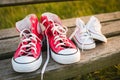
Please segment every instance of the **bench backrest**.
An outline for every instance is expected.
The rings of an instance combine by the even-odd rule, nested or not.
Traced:
[[[77,1],[75,0],[0,0],[0,7],[11,6],[22,5],[31,4],[42,3],[55,2],[69,1]]]

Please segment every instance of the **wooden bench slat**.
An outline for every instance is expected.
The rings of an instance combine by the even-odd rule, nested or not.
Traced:
[[[3,56],[4,55],[8,55],[8,56],[14,54],[11,52],[14,52],[16,49],[20,40],[20,38],[19,37],[15,37],[15,38],[6,39],[4,40],[0,40],[0,45],[3,45],[1,46],[0,47],[0,57],[2,60]],[[102,27],[103,25],[102,30],[103,34],[107,36],[108,37],[113,35],[118,34],[120,35],[120,21],[113,21],[115,22],[110,22],[102,23]],[[67,28],[69,29],[68,32],[68,36],[73,32],[75,27],[71,28]],[[9,55],[7,54],[9,53]]]
[[[58,80],[62,80],[78,75],[86,73],[99,69],[101,69],[106,66],[106,67],[112,65],[117,64],[120,60],[120,44],[117,43],[120,43],[120,36],[118,36],[114,37],[108,38],[108,42],[107,44],[101,43],[97,44],[96,48],[94,49],[82,52],[81,53],[81,61],[77,63],[69,65],[61,65],[57,63],[52,60],[51,59],[48,65],[44,76],[44,80],[54,80],[54,79]],[[40,75],[41,69],[37,70],[36,72],[24,74],[20,74],[13,71],[11,65],[11,59],[7,59],[9,60],[2,60],[0,61],[2,66],[0,66],[0,74],[1,74],[0,76],[1,80],[30,80],[35,79],[33,80],[40,79]],[[62,74],[64,73],[65,75]],[[44,52],[43,54],[45,54]]]
[[[94,15],[101,21],[99,22],[103,22],[103,23],[107,21],[116,20],[120,20],[120,11],[116,12],[110,13],[100,14]],[[7,38],[19,36],[19,34],[16,30],[15,28],[12,28],[8,29],[0,30],[0,39],[6,39]],[[76,18],[70,18],[72,19],[68,19],[62,20],[63,24],[67,26],[68,28],[71,27],[75,27],[75,22]],[[85,16],[87,17],[79,17],[85,21],[85,22],[89,20],[90,16]]]
[[[14,52],[17,48],[18,44],[20,40],[17,36],[16,38],[13,38],[4,40],[0,40],[0,46],[1,44],[0,49],[0,59],[4,59],[6,55],[6,59],[7,58],[13,54],[15,54],[11,52]]]
[[[15,37],[20,35],[19,34],[16,29],[17,28],[7,28],[9,29],[4,29],[0,30],[0,40],[3,39]]]
[[[107,13],[98,14],[94,15],[96,17],[101,21],[99,22],[103,22],[102,23],[107,21],[108,22],[109,21],[120,20],[120,11],[117,12]],[[67,19],[63,20],[63,24],[69,27],[71,27],[75,26],[75,24],[76,18],[69,18],[71,19]],[[90,16],[79,17],[77,18],[81,18],[85,23],[89,20],[91,16],[93,16],[93,15]]]

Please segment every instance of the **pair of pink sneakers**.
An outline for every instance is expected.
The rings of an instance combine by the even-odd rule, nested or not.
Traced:
[[[49,13],[43,13],[40,19],[40,24],[36,15],[35,14],[31,14],[27,16],[23,19],[17,22],[16,23],[16,27],[17,29],[20,33],[21,40],[12,60],[12,65],[13,69],[17,72],[31,72],[36,70],[41,66],[42,60],[42,49],[41,51],[42,46],[42,42],[44,37],[46,38],[47,42],[47,59],[45,65],[43,66],[42,73],[44,73],[46,67],[49,60],[49,56],[51,52],[51,57],[57,62],[61,64],[69,64],[77,62],[80,60],[80,52],[79,50],[71,40],[66,37],[67,28],[61,24],[61,22],[59,18],[56,14],[51,13],[47,12]],[[44,27],[44,31],[42,30]]]

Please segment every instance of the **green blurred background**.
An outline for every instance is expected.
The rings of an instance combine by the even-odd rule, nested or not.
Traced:
[[[23,18],[27,15],[33,13],[35,13],[39,18],[41,14],[45,12],[51,12],[55,13],[61,17],[62,19],[74,17],[78,17],[82,16],[91,15],[102,13],[106,13],[111,12],[120,11],[120,0],[82,0],[78,1],[69,1],[63,2],[51,3],[35,4],[29,5],[17,6],[1,7],[0,10],[0,29],[12,27],[14,27],[15,22]]]
[[[0,29],[8,28],[13,27],[14,27],[15,22],[19,20],[24,18],[25,16],[29,14],[34,13],[40,18],[41,14],[45,12],[52,12],[56,14],[62,18],[63,19],[75,17],[85,16],[97,14],[104,13],[106,13],[120,11],[120,0],[81,0],[79,1],[74,1],[60,2],[54,3],[56,2],[48,3],[37,4],[27,5],[17,6],[1,7],[0,10]],[[81,76],[78,76],[80,75],[67,80],[120,80],[120,64],[118,64],[113,66],[112,66],[102,70],[89,73],[85,75]]]

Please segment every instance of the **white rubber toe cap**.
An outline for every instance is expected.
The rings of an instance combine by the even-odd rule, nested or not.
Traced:
[[[78,49],[66,49],[61,51],[58,53],[54,53],[51,49],[51,55],[53,59],[57,62],[61,64],[70,64],[75,63],[79,61],[80,61],[80,50]]]
[[[36,61],[36,58],[27,56],[22,56],[17,58],[14,60],[18,63],[29,63],[34,61],[35,59]]]
[[[12,66],[14,70],[14,71],[19,72],[32,72],[38,69],[40,66],[42,62],[42,56],[41,56],[37,59],[33,57],[23,56],[20,57],[15,59],[12,58]]]
[[[58,54],[63,55],[68,55],[73,54],[77,52],[77,49],[63,49],[65,50],[61,50]]]

